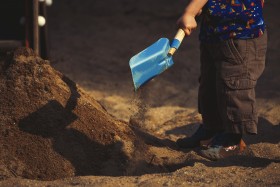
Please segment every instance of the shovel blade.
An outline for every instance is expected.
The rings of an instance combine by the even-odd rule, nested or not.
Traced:
[[[131,69],[134,86],[135,90],[136,90],[142,85],[161,73],[168,68],[173,65],[173,61],[172,58],[167,55],[170,48],[169,40],[166,38],[162,38],[144,50],[137,54],[131,58],[129,64]]]

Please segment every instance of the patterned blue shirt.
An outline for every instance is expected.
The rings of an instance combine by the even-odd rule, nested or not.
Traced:
[[[265,26],[263,16],[263,10],[264,0],[208,0],[208,1],[203,10],[203,17],[201,25],[200,40],[204,42],[213,42],[230,39],[228,38],[243,39],[256,38],[262,35],[265,29]]]

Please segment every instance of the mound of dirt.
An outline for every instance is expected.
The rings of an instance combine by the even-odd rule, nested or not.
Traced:
[[[12,177],[20,177],[32,179],[51,180],[65,177],[87,175],[109,175],[114,176],[128,174],[128,169],[132,173],[132,163],[135,163],[135,157],[136,152],[141,152],[142,159],[149,158],[149,154],[145,153],[145,145],[135,135],[133,131],[128,124],[117,120],[106,112],[104,108],[96,101],[90,97],[80,88],[73,82],[65,76],[52,68],[48,62],[35,55],[31,49],[22,48],[5,56],[1,55],[0,64],[0,151],[0,179],[4,179]]]

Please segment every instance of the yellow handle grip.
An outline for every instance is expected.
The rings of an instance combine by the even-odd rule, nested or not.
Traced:
[[[180,28],[180,30],[179,28],[174,38],[174,39],[178,39],[181,43],[183,39],[184,39],[185,35],[185,34],[184,30]]]
[[[180,45],[185,36],[185,33],[183,29],[178,29],[178,30],[172,42],[171,47],[168,53],[169,56],[172,56],[178,48]]]

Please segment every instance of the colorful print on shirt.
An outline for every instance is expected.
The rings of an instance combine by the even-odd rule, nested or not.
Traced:
[[[255,38],[261,36],[265,30],[265,26],[263,16],[263,10],[264,0],[208,0],[208,1],[204,8],[204,16],[202,22],[200,36],[200,41],[215,41],[226,40],[230,38],[236,38],[242,39]]]

